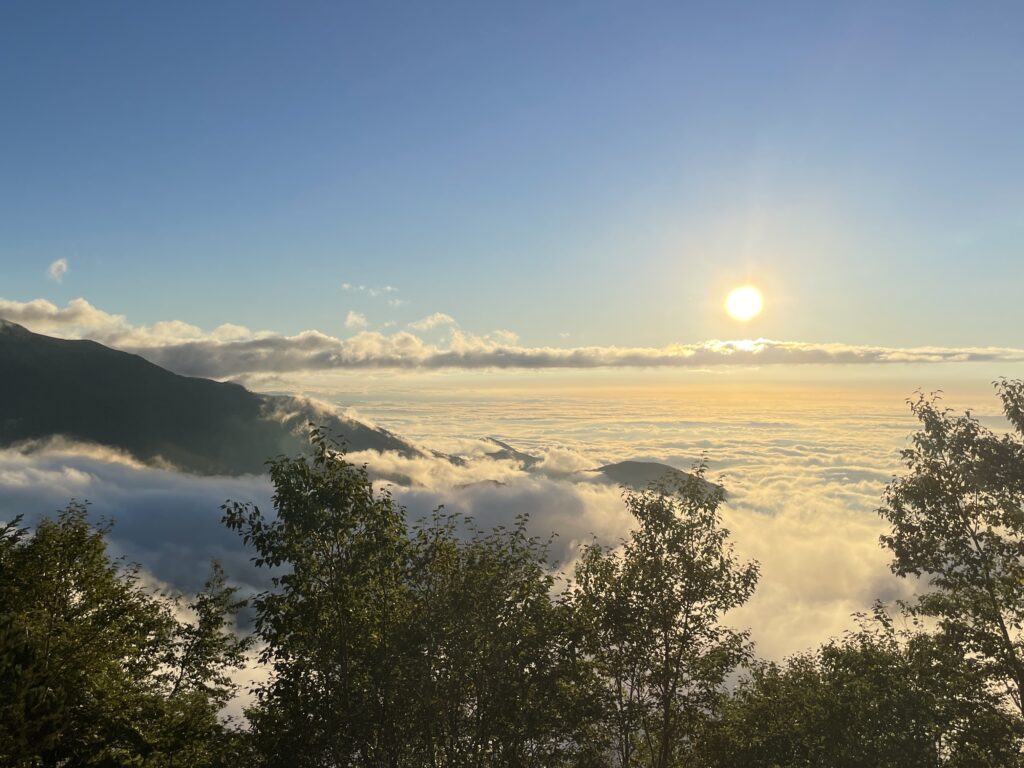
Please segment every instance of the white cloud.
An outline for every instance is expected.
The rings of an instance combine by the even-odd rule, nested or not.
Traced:
[[[508,346],[513,346],[519,344],[519,335],[512,331],[506,330],[496,330],[489,335],[493,338],[495,342]]]
[[[362,313],[350,309],[346,316],[345,323],[346,328],[364,328],[368,325],[367,317]]]
[[[555,475],[572,473],[594,468],[595,462],[587,458],[574,449],[558,447],[554,447],[547,450],[536,466],[538,471]]]
[[[355,284],[344,282],[340,285],[342,290],[348,292],[362,293],[374,298],[396,294],[398,290],[395,286],[387,285],[380,287],[372,287],[360,284]],[[398,299],[391,299],[389,303],[395,302],[394,306],[404,302]]]
[[[223,527],[219,508],[225,498],[268,505],[272,491],[268,477],[198,477],[158,468],[144,467],[116,452],[101,448],[56,443],[27,454],[11,449],[0,450],[0,521],[24,513],[27,524],[66,506],[71,499],[89,500],[94,517],[115,521],[111,541],[118,552],[143,565],[158,578],[190,592],[200,588],[208,573],[211,559],[220,560],[234,580],[257,588],[264,576],[253,570],[235,535]]]
[[[874,513],[884,485],[898,467],[898,450],[914,421],[906,413],[866,412],[856,407],[787,404],[779,411],[733,412],[734,405],[721,406],[699,417],[684,405],[678,413],[691,414],[685,426],[673,415],[670,429],[652,429],[670,417],[647,410],[641,417],[624,416],[620,407],[606,414],[586,400],[567,414],[561,401],[509,439],[512,445],[541,459],[538,468],[549,475],[528,474],[518,461],[488,459],[493,442],[456,437],[445,448],[473,458],[462,466],[434,456],[411,457],[367,451],[348,456],[387,476],[407,478],[393,490],[412,518],[427,515],[441,503],[450,512],[471,515],[482,529],[507,523],[518,513],[529,512],[531,532],[541,537],[557,532],[550,557],[570,572],[580,546],[594,536],[613,546],[633,525],[616,487],[573,472],[626,458],[650,458],[685,468],[706,447],[716,471],[725,471],[729,499],[722,516],[740,555],[760,560],[763,577],[753,600],[728,618],[733,625],[752,628],[760,655],[775,659],[812,646],[852,626],[851,613],[868,608],[874,599],[906,596],[913,585],[893,578],[877,539],[885,525]],[[114,544],[130,558],[181,589],[196,589],[212,557],[222,560],[233,578],[255,590],[266,575],[253,571],[237,538],[221,526],[218,506],[225,497],[268,504],[272,491],[267,477],[218,478],[189,476],[140,465],[129,457],[103,449],[53,442],[30,455],[0,450],[0,519],[22,511],[31,516],[51,512],[73,497],[91,499],[97,516],[115,516]],[[546,428],[550,434],[575,435],[574,442],[546,450],[524,438]],[[483,434],[488,425],[467,417],[459,422],[460,434]],[[409,417],[438,419],[434,402],[411,409]],[[554,412],[561,418],[545,426]],[[586,428],[574,433],[568,423]]]
[[[447,314],[439,312],[435,313],[409,324],[410,328],[419,331],[429,330],[438,327],[456,324],[454,318]]]
[[[867,610],[875,599],[891,600],[909,596],[913,584],[895,578],[887,568],[888,554],[877,543],[884,526],[875,515],[848,506],[835,498],[840,484],[807,482],[801,491],[788,496],[781,485],[769,499],[779,510],[770,514],[739,489],[722,512],[739,556],[760,561],[762,578],[753,600],[727,617],[731,625],[752,630],[760,655],[776,660],[816,645],[854,626],[853,613]],[[623,504],[619,489],[609,484],[528,475],[510,470],[501,483],[483,482],[443,487],[426,466],[430,459],[423,460],[418,474],[429,484],[395,488],[396,499],[408,507],[412,517],[424,515],[442,503],[448,512],[467,515],[484,529],[509,523],[518,513],[530,513],[530,533],[545,538],[556,532],[549,557],[567,574],[571,574],[581,546],[594,538],[613,546],[627,536],[634,522]]]
[[[68,270],[68,264],[67,259],[61,258],[51,263],[47,270],[47,275],[49,279],[60,284]]]
[[[108,313],[94,306],[83,298],[75,298],[62,308],[42,298],[22,303],[0,299],[0,318],[19,323],[36,332],[68,338],[88,338],[113,346],[146,348],[200,341],[224,343],[267,337],[267,332],[255,333],[246,327],[235,324],[223,324],[209,331],[179,320],[159,321],[150,326],[132,326],[123,315]]]
[[[386,369],[419,370],[658,368],[702,369],[733,366],[930,364],[935,363],[1024,363],[1024,347],[896,347],[758,339],[750,340],[718,340],[654,347],[579,346],[573,347],[523,346],[509,330],[477,335],[452,327],[443,342],[432,343],[407,330],[387,334],[365,330],[347,338],[337,338],[312,329],[289,336],[227,324],[209,331],[176,319],[147,326],[132,326],[124,316],[107,313],[80,297],[61,307],[40,298],[26,303],[0,299],[0,317],[26,326],[35,331],[70,338],[88,338],[139,354],[178,373],[222,378],[247,374],[309,371]],[[411,325],[417,331],[454,323],[449,316],[438,312]],[[366,322],[364,314],[350,311],[345,325],[358,328]]]

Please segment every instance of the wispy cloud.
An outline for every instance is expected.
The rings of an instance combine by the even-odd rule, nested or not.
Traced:
[[[358,369],[583,369],[606,368],[702,368],[718,366],[831,365],[865,365],[994,362],[1024,362],[1024,349],[1012,347],[894,347],[765,339],[743,340],[715,340],[655,347],[579,346],[574,347],[524,346],[508,330],[475,335],[450,326],[444,340],[433,344],[410,330],[387,333],[363,330],[345,339],[310,330],[291,336],[226,324],[209,331],[178,320],[160,322],[147,326],[133,326],[123,316],[108,313],[79,298],[62,307],[41,299],[27,302],[0,300],[0,316],[38,331],[73,338],[89,338],[142,355],[173,370],[186,374],[225,377],[249,373]],[[419,322],[415,331],[450,323],[449,316],[438,313]],[[358,312],[351,319],[358,324]]]
[[[446,313],[436,312],[435,313],[409,324],[409,327],[420,332],[443,326],[455,325],[455,319]]]
[[[374,298],[382,296],[391,295],[397,293],[398,289],[391,285],[387,285],[380,287],[375,287],[345,282],[341,284],[342,290],[347,292],[362,293]]]
[[[68,271],[68,264],[67,259],[63,258],[51,262],[47,270],[47,278],[54,282],[59,283],[63,281],[64,276]]]
[[[347,314],[345,321],[345,326],[350,329],[359,328],[364,328],[367,326],[368,322],[366,315],[362,313],[352,310],[350,310]]]

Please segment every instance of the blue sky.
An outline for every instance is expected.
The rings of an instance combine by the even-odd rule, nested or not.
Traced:
[[[64,302],[78,296],[140,324],[179,318],[208,328],[228,322],[290,334],[309,327],[344,336],[348,310],[365,313],[371,328],[445,311],[473,333],[512,329],[529,345],[654,345],[745,336],[876,345],[1021,345],[1024,282],[1024,6],[1018,3],[413,3],[48,3],[7,1],[0,10],[0,298]],[[750,280],[763,288],[767,311],[741,327],[720,311],[726,289]],[[63,257],[70,268],[60,284],[46,278],[48,264]],[[343,283],[398,290],[377,296],[341,288]]]

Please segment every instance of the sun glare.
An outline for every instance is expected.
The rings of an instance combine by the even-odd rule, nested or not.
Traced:
[[[750,320],[761,312],[763,304],[762,296],[759,290],[753,286],[748,285],[735,288],[728,295],[725,305],[728,314],[734,319],[745,322]]]

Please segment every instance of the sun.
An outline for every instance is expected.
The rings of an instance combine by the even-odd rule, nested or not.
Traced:
[[[751,320],[761,312],[763,304],[762,296],[759,290],[750,284],[733,289],[728,295],[725,304],[726,311],[733,319],[744,322]]]

